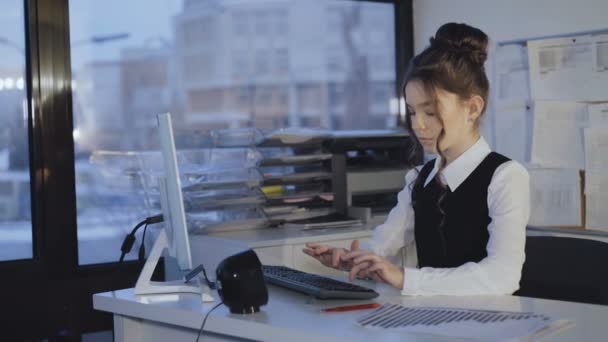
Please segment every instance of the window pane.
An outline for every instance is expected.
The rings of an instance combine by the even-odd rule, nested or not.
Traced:
[[[28,133],[28,122],[27,101],[25,79],[25,45],[23,0],[7,0],[0,3],[0,67],[0,217],[0,261],[33,258],[32,237]]]
[[[119,1],[70,0],[70,24],[74,86],[74,106],[79,238],[80,264],[115,261],[124,235],[131,227],[148,214],[138,176],[117,172],[100,162],[99,151],[125,151],[154,149],[157,145],[155,114],[169,111],[173,114],[174,128],[180,132],[176,137],[177,144],[195,144],[198,139],[185,136],[190,132],[194,136],[214,129],[252,127],[267,131],[285,127],[317,127],[331,129],[376,129],[396,126],[396,114],[389,111],[395,88],[394,9],[392,4],[346,1],[311,1],[147,0]]]

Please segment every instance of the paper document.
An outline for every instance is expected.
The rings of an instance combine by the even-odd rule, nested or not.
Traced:
[[[580,36],[547,39],[528,41],[528,50],[531,94],[533,99],[583,101],[603,101],[607,99],[606,86],[608,79],[608,73],[606,67],[608,58],[607,35],[582,35]]]
[[[606,203],[608,203],[608,170],[604,169],[599,170],[587,170],[585,173],[586,216],[585,224],[587,229],[594,229],[608,231],[608,210],[606,210]]]
[[[583,128],[588,125],[587,109],[585,104],[561,101],[535,101],[534,105],[531,161],[533,164],[547,167],[583,169],[584,165]]]
[[[585,171],[585,194],[603,194],[608,196],[608,170],[589,170]],[[606,224],[608,227],[608,222]]]
[[[586,195],[586,220],[585,224],[587,229],[592,229],[597,230],[608,231],[608,211],[606,208],[606,203],[608,203],[608,194],[604,193],[592,193]]]
[[[582,226],[581,184],[579,170],[575,169],[559,169],[537,168],[529,168],[531,205],[529,224],[536,226]]]
[[[604,170],[608,173],[608,127],[594,127],[584,129],[585,155],[585,170]]]
[[[497,88],[496,99],[500,101],[518,99],[528,99],[530,96],[529,77],[528,54],[527,47],[522,44],[503,45],[498,47],[495,53],[496,57],[496,68]]]
[[[608,127],[608,102],[600,103],[588,104],[587,108],[589,120],[589,126],[592,127],[604,126]]]
[[[532,140],[532,116],[529,104],[525,101],[517,101],[509,103],[501,103],[495,107],[495,121],[496,151],[512,159],[522,163],[526,163],[530,161],[530,148]]]
[[[600,34],[592,36],[592,40],[594,49],[593,59],[593,63],[595,70],[597,74],[602,73],[608,72],[608,34]],[[607,100],[606,98],[603,100]]]
[[[380,307],[358,319],[357,323],[363,327],[381,330],[398,330],[413,333],[419,333],[486,341],[510,340],[514,339],[533,340],[551,335],[574,325],[572,321],[554,318],[544,315],[531,312],[512,312],[440,307],[411,307],[395,304],[384,304]]]

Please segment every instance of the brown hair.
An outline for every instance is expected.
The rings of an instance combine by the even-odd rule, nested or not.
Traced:
[[[484,67],[487,56],[488,37],[483,31],[463,23],[448,23],[441,26],[430,40],[430,45],[410,61],[404,80],[402,92],[405,98],[405,87],[409,81],[420,81],[437,109],[438,101],[436,92],[438,88],[457,95],[462,99],[467,99],[475,95],[481,96],[485,102],[481,114],[485,112],[488,101],[489,89],[489,84]],[[421,150],[421,146],[412,129],[412,120],[410,111],[406,108],[406,127],[410,134],[410,138],[414,147],[409,158],[420,158],[417,154]],[[443,127],[437,140],[437,151],[442,158],[441,171],[445,166],[446,159],[439,148],[439,144],[445,134]],[[446,192],[440,198],[438,204],[441,213],[444,214],[441,204]],[[443,125],[442,116],[438,108],[436,115]],[[475,123],[479,128],[481,115]],[[417,178],[416,184],[425,181]],[[412,197],[412,205],[416,203],[415,198]]]

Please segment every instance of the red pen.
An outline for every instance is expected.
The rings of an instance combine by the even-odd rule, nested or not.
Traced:
[[[377,303],[370,303],[366,304],[354,305],[347,306],[343,306],[330,308],[326,308],[321,310],[323,312],[342,312],[360,310],[376,308],[381,306],[381,304]]]

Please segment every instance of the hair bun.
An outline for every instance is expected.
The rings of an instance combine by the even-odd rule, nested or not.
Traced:
[[[466,54],[475,64],[483,65],[487,58],[487,54],[488,36],[482,31],[474,27],[461,23],[448,23],[441,26],[437,31],[434,37],[430,38],[431,47],[445,50],[457,53]]]

